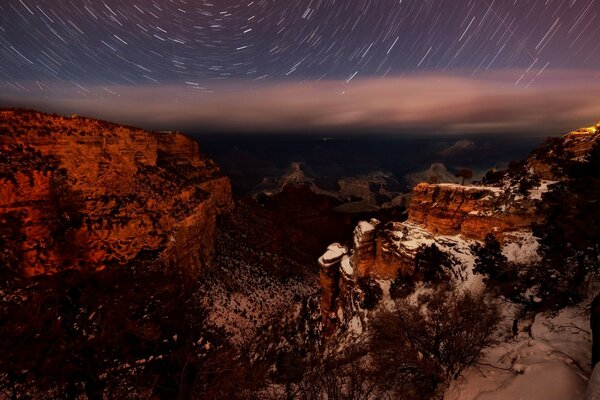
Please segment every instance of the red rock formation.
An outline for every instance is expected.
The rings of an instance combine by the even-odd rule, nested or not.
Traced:
[[[319,258],[320,272],[319,278],[321,289],[321,296],[320,307],[324,326],[331,328],[335,326],[339,304],[338,303],[340,272],[340,264],[348,250],[336,242],[328,247],[327,251]]]
[[[375,220],[359,223],[354,232],[354,241],[350,257],[342,258],[327,267],[327,281],[322,280],[324,297],[321,308],[332,315],[334,310],[343,309],[350,292],[357,287],[352,283],[370,277],[388,279],[401,275],[414,274],[414,260],[421,246],[437,245],[450,252],[454,251],[456,256],[469,258],[471,239],[482,240],[491,232],[500,240],[509,242],[520,236],[515,231],[529,231],[533,223],[543,220],[543,215],[539,215],[536,206],[539,201],[543,201],[542,194],[552,182],[539,180],[552,180],[569,179],[568,174],[561,174],[561,167],[584,160],[589,156],[591,150],[600,140],[600,124],[595,127],[583,129],[548,142],[517,167],[508,171],[500,182],[501,187],[487,186],[467,186],[455,184],[436,184],[420,183],[412,189],[407,222],[394,222],[383,225]],[[352,271],[353,279],[345,279],[344,269]],[[330,300],[333,293],[334,301]]]
[[[558,180],[562,178],[562,165],[570,161],[578,161],[587,156],[594,145],[600,141],[600,122],[595,126],[579,129],[560,138],[556,138],[548,141],[538,149],[533,152],[528,159],[528,164],[532,171],[542,179],[549,180]]]
[[[421,183],[413,189],[411,203],[409,207],[409,221],[424,226],[433,234],[450,235],[461,234],[465,237],[479,240],[483,240],[487,234],[493,233],[499,236],[504,232],[511,231],[530,226],[536,219],[534,203],[523,196],[519,198],[511,193],[500,188],[490,187],[466,186],[454,184],[433,184]]]
[[[1,110],[0,115],[0,219],[13,221],[12,233],[21,235],[22,239],[14,252],[20,259],[22,270],[29,275],[55,272],[67,268],[88,268],[101,269],[110,265],[122,265],[137,257],[160,257],[175,267],[194,275],[209,264],[212,256],[216,216],[232,208],[230,183],[211,160],[201,155],[196,141],[179,133],[154,133],[85,118],[70,118],[25,111]]]

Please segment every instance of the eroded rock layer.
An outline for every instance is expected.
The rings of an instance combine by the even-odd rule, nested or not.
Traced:
[[[478,186],[464,186],[456,184],[433,184],[421,183],[412,190],[412,199],[409,209],[409,221],[426,227],[431,233],[445,235],[453,235],[460,234],[467,238],[483,240],[487,234],[492,233],[499,236],[504,232],[517,230],[531,225],[536,219],[534,202],[524,196],[520,196],[505,188]]]
[[[200,154],[197,142],[181,133],[155,133],[81,117],[64,117],[28,111],[0,110],[0,219],[3,223],[4,252],[28,275],[50,273],[69,268],[85,268],[100,269],[113,265],[122,265],[137,258],[161,258],[174,267],[195,275],[209,264],[212,255],[216,217],[233,206],[229,181],[212,161]]]
[[[533,224],[543,222],[545,218],[543,205],[544,194],[552,190],[553,185],[576,177],[579,165],[597,156],[597,149],[600,144],[600,123],[593,127],[580,129],[559,138],[550,139],[525,160],[513,164],[505,171],[490,171],[485,185],[469,186],[454,184],[436,184],[420,183],[412,189],[407,222],[391,222],[383,224],[376,220],[360,222],[355,229],[352,247],[339,252],[339,258],[332,264],[321,264],[322,272],[326,272],[327,281],[322,283],[324,298],[322,304],[323,317],[334,316],[343,309],[343,304],[350,304],[351,292],[356,289],[355,282],[364,282],[371,278],[388,280],[401,276],[409,276],[415,273],[415,259],[420,249],[434,245],[450,255],[467,269],[473,267],[474,258],[471,252],[471,245],[492,233],[504,245],[511,249],[513,259],[535,259],[537,244],[532,232]]]

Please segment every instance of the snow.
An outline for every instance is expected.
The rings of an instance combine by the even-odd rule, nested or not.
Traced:
[[[507,341],[501,339],[499,344],[488,350],[478,366],[471,367],[456,381],[451,383],[444,398],[448,400],[502,400],[506,399],[545,400],[583,399],[589,374],[589,367],[591,343],[587,310],[582,306],[566,308],[554,316],[541,314],[537,314],[531,327],[531,335],[521,332],[516,338]]]
[[[527,230],[521,230],[521,231],[506,233],[505,236],[505,243],[502,249],[502,253],[506,256],[509,262],[513,262],[521,264],[530,264],[539,261],[539,253],[538,255],[539,245],[538,238],[534,237],[531,231]]]
[[[547,192],[549,191],[549,186],[557,182],[555,181],[551,181],[543,180],[545,181],[541,181],[540,186],[536,188],[529,191],[529,198],[533,200],[542,200],[542,195]]]
[[[352,278],[354,275],[354,270],[352,266],[350,257],[346,256],[342,259],[341,263],[341,267],[342,271],[347,277]]]
[[[391,281],[389,280],[377,280],[378,285],[379,285],[382,290],[383,295],[381,304],[383,308],[389,310],[393,310],[395,306],[395,303],[390,294]]]
[[[362,334],[363,332],[363,328],[361,320],[359,316],[357,316],[359,315],[355,316],[349,321],[348,326],[348,331],[346,332],[352,336],[358,336]]]
[[[343,246],[338,243],[335,243],[328,246],[327,251],[323,254],[321,258],[324,263],[327,264],[338,261],[339,259],[347,253],[347,249]]]
[[[280,319],[283,314],[292,321],[303,305],[293,299],[297,297],[304,298],[318,294],[318,283],[315,277],[301,276],[293,276],[286,280],[282,280],[268,272],[260,261],[248,262],[243,258],[245,254],[241,253],[230,256],[221,256],[215,269],[223,279],[211,279],[205,282],[207,292],[198,292],[198,298],[202,305],[207,309],[211,323],[225,331],[235,344],[241,344],[250,332],[258,332],[270,323],[275,316]],[[271,253],[265,252],[260,255],[267,259],[275,260],[291,270],[300,269],[304,268],[288,259],[281,259]]]
[[[373,225],[371,223],[364,221],[360,221],[357,226],[357,229],[363,234],[365,234],[374,230],[375,229]]]
[[[477,400],[503,400],[507,399],[518,400],[554,400],[577,399],[581,397],[585,389],[585,382],[566,365],[559,363],[550,363],[542,362],[529,365],[523,370],[522,375],[518,375],[504,385],[502,385],[495,391],[481,394],[477,396]]]

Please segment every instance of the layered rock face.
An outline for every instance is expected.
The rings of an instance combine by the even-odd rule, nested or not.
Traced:
[[[327,299],[328,310],[331,314],[336,305],[342,305],[349,292],[346,288],[351,282],[343,277],[349,274],[337,273],[330,268],[353,271],[355,281],[371,278],[392,279],[400,275],[411,275],[414,271],[414,260],[420,248],[434,244],[466,266],[474,262],[470,247],[474,240],[481,241],[489,234],[494,234],[500,242],[521,248],[525,241],[532,237],[531,225],[544,219],[538,205],[552,184],[563,179],[570,179],[566,171],[570,171],[573,163],[580,162],[590,156],[592,148],[600,143],[600,124],[594,127],[582,129],[552,140],[533,152],[528,159],[501,173],[499,179],[491,186],[467,186],[455,184],[436,184],[420,183],[412,190],[407,222],[393,222],[382,224],[375,220],[359,223],[355,230],[352,248],[343,250],[349,255],[340,258],[334,267],[328,266],[327,295],[339,293],[339,299]],[[332,281],[336,276],[338,280],[337,288]]]
[[[200,154],[198,143],[180,133],[156,133],[85,118],[52,116],[43,113],[9,110],[1,110],[0,115],[0,219],[9,226],[2,232],[11,253],[26,274],[31,275],[50,273],[70,268],[100,269],[113,265],[122,265],[138,258],[159,258],[193,276],[208,265],[212,256],[216,216],[233,208],[229,181],[212,161]]]
[[[534,202],[526,197],[516,195],[502,188],[493,187],[465,186],[454,184],[433,184],[421,183],[412,190],[412,199],[409,209],[409,221],[424,226],[433,234],[448,235],[460,234],[467,238],[483,240],[487,234],[493,233],[500,237],[504,232],[511,231],[530,226],[536,219]]]
[[[318,260],[320,268],[319,280],[322,291],[321,296],[320,306],[323,324],[328,329],[335,327],[337,316],[337,311],[340,306],[339,301],[341,263],[347,253],[347,249],[338,243],[335,243],[329,246],[327,250]]]

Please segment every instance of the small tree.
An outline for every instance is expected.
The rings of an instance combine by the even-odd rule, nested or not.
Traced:
[[[410,276],[406,276],[400,274],[391,282],[390,287],[390,296],[393,300],[404,298],[408,296],[414,292],[415,286],[415,282],[414,278]]]
[[[374,309],[379,302],[383,296],[383,292],[381,288],[375,279],[371,278],[367,278],[359,281],[359,286],[362,292],[362,296],[361,307],[370,310]]]
[[[458,178],[462,178],[462,183],[460,184],[464,185],[465,181],[473,178],[473,172],[470,170],[465,168],[458,171],[455,175]]]
[[[453,267],[457,264],[455,259],[449,254],[440,250],[435,244],[431,244],[430,246],[422,245],[417,251],[414,262],[414,272],[413,276],[417,280],[434,283],[439,283],[445,281],[449,281],[452,277],[454,273]]]
[[[506,257],[502,252],[501,245],[493,234],[488,234],[484,240],[484,245],[476,244],[471,247],[471,249],[476,256],[474,268],[474,273],[484,275],[484,279],[486,282],[490,280],[498,281],[499,280],[504,279],[504,274],[506,274],[506,265],[508,261]]]
[[[483,275],[483,280],[490,289],[497,292],[509,301],[520,304],[531,305],[532,299],[525,297],[527,286],[533,284],[533,281],[525,277],[531,269],[530,266],[524,266],[509,262],[505,255],[503,254],[501,245],[493,234],[488,234],[484,240],[483,244],[476,244],[471,247],[472,252],[476,256],[474,268],[474,273]]]

